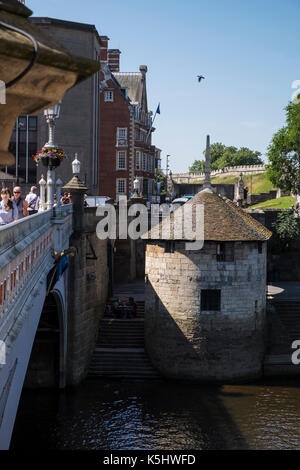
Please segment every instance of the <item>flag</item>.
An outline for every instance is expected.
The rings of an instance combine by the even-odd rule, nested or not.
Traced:
[[[68,258],[65,254],[60,260],[51,270],[48,274],[47,279],[47,295],[54,286],[58,281],[68,266]]]
[[[160,103],[159,103],[156,110],[156,114],[160,114]]]

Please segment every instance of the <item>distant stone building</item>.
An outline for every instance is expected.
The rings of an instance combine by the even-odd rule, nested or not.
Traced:
[[[36,165],[32,157],[38,150],[37,136],[37,116],[25,116],[19,116],[15,124],[10,141],[9,150],[15,157],[15,164],[5,168],[7,172],[14,175],[16,181],[20,182],[22,181],[26,183],[36,183],[36,174],[37,170]]]
[[[146,198],[150,198],[154,193],[154,171],[160,164],[160,150],[151,144],[152,114],[148,109],[147,100],[146,77],[147,67],[143,65],[138,73],[123,73],[119,71],[120,50],[116,49],[108,49],[108,36],[101,36],[101,60],[102,70],[101,74],[100,123],[99,174],[99,192],[103,195],[112,197],[116,199],[121,195],[129,197],[133,190],[133,181],[137,175],[140,182],[140,190]]]
[[[211,190],[209,176],[204,189],[182,207],[194,208],[200,204],[204,206],[204,247],[199,250],[186,249],[185,243],[193,239],[183,235],[177,237],[174,216],[179,209],[161,222],[156,233],[157,239],[147,240],[146,253],[145,326],[146,348],[155,366],[166,377],[177,379],[210,382],[236,381],[258,377],[262,372],[264,349],[264,339],[266,296],[266,246],[271,232],[227,198],[222,198]],[[163,234],[170,223],[171,237],[165,240]]]
[[[99,72],[66,93],[61,106],[61,116],[56,122],[55,144],[62,146],[67,156],[55,173],[61,178],[64,184],[72,177],[71,163],[74,158],[74,154],[78,153],[78,158],[81,162],[81,178],[88,188],[88,193],[92,195],[98,195],[98,166],[99,144]],[[32,17],[31,21],[44,32],[75,55],[100,61],[100,50],[101,42],[100,37],[94,25],[87,24],[42,17]],[[39,150],[48,140],[48,128],[44,117],[41,113],[38,117],[37,130],[37,146]],[[39,181],[40,175],[46,169],[38,168],[37,182]]]

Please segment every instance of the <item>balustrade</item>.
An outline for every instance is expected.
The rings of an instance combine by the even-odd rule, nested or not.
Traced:
[[[59,214],[56,214],[55,209],[41,212],[0,228],[0,322],[5,313],[14,303],[17,297],[26,292],[29,293],[35,285],[31,285],[35,273],[42,268],[43,264],[47,257],[51,260],[50,256],[53,249],[62,250],[68,247],[68,239],[72,232],[72,204],[64,207],[59,207]]]

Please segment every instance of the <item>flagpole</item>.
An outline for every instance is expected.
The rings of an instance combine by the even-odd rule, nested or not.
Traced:
[[[157,112],[158,108],[159,110],[160,104],[161,103],[159,103],[156,109],[156,110],[153,120],[152,120],[150,128],[146,138],[146,144],[148,141],[148,139],[151,132],[152,128]]]

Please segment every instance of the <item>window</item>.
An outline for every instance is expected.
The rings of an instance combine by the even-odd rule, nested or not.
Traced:
[[[117,133],[118,139],[127,139],[127,128],[118,128]]]
[[[126,179],[117,179],[117,194],[126,194]]]
[[[222,242],[217,244],[217,248],[216,257],[218,262],[233,262],[234,260],[234,243],[227,242],[227,243]]]
[[[165,253],[174,253],[175,249],[175,241],[166,241],[165,244]]]
[[[104,97],[104,101],[107,102],[112,102],[114,101],[113,92],[114,91],[105,91]]]
[[[28,120],[29,124],[29,130],[34,131],[32,130],[37,130],[37,117],[35,116],[30,116]]]
[[[152,172],[153,166],[153,161],[152,156],[149,155],[148,158],[148,169],[151,173]]]
[[[201,311],[220,311],[221,299],[221,290],[219,289],[204,289],[206,290],[201,290]]]
[[[261,254],[262,254],[262,242],[258,242],[258,253]]]
[[[121,91],[125,98],[127,98],[128,97],[127,88],[121,88]]]
[[[149,179],[148,182],[148,196],[152,196],[153,194],[153,180]]]
[[[145,131],[141,129],[140,130],[140,140],[144,142],[146,142],[146,131]]]
[[[147,155],[145,154],[143,154],[143,170],[146,171],[147,169]]]
[[[18,126],[20,131],[26,131],[27,127],[27,120],[26,116],[20,116],[18,119]]]
[[[140,170],[141,168],[140,153],[138,150],[136,153],[136,170]]]
[[[118,151],[117,154],[117,170],[126,170],[126,152],[124,151]]]
[[[138,106],[135,106],[135,119],[138,120],[139,120],[140,112],[140,110]]]

